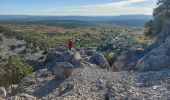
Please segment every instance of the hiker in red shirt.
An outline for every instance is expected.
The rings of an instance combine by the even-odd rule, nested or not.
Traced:
[[[70,51],[73,46],[73,38],[69,38],[68,42],[67,43],[68,49],[69,47]]]

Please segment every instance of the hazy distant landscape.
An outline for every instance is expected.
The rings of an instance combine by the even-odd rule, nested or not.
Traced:
[[[96,64],[102,68],[107,69],[111,71],[118,71],[118,69],[114,67],[114,63],[117,59],[123,49],[131,48],[138,49],[142,50],[152,43],[155,39],[146,38],[144,32],[144,23],[152,19],[152,16],[142,15],[128,15],[104,17],[69,16],[32,16],[2,15],[0,18],[1,45],[1,54],[0,58],[1,70],[2,77],[4,72],[5,71],[16,70],[17,69],[17,73],[13,73],[7,74],[7,72],[3,75],[13,75],[7,77],[12,77],[16,75],[21,75],[21,78],[18,77],[14,80],[7,80],[10,78],[0,78],[5,81],[0,83],[1,86],[9,87],[12,84],[16,84],[24,77],[33,72],[35,72],[44,68],[50,68],[50,65],[54,63],[50,62],[56,59],[56,60],[69,59],[65,60],[61,64],[62,68],[64,68],[64,62],[69,62],[70,64],[79,68],[83,67],[81,60],[76,57],[80,57],[84,62],[89,63]],[[67,42],[70,37],[74,37],[74,45],[73,50],[67,52]],[[61,57],[60,52],[63,56],[63,58],[55,58],[58,54],[58,52]],[[14,63],[21,66],[19,71],[18,68]],[[87,65],[90,67],[94,67],[94,65]],[[98,61],[98,65],[96,62],[97,59],[102,61]],[[61,49],[62,51],[55,51],[55,50]],[[74,54],[72,59],[72,53]],[[10,67],[15,65],[16,67]],[[62,70],[67,70],[66,68]],[[65,73],[66,75],[70,73]],[[68,67],[71,65],[67,65]],[[60,69],[57,70],[60,71]]]
[[[50,21],[59,20],[72,20],[79,21],[100,23],[100,22],[105,23],[112,23],[126,25],[143,26],[145,22],[153,18],[152,17],[151,15],[128,15],[112,16],[91,16],[93,17],[87,16],[32,16],[17,15],[19,16],[15,15],[0,15],[0,21],[8,22],[9,21],[15,22],[16,21],[20,22],[27,21],[25,22],[34,21],[44,21],[44,22],[48,21],[52,20]]]
[[[0,100],[169,100],[170,98],[170,25],[170,0],[84,0],[53,0],[49,1],[45,0],[38,1],[32,0],[27,1],[19,0],[5,0],[0,2]]]
[[[105,45],[108,50],[107,44],[111,42],[113,42],[113,38],[119,37],[119,36],[123,38],[131,38],[130,40],[125,42],[125,46],[126,45],[128,41],[130,46],[130,43],[134,42],[133,45],[135,45],[139,47],[143,44],[145,40],[143,32],[144,28],[143,27],[145,22],[151,19],[151,16],[141,15],[121,15],[123,16],[101,17],[95,17],[65,16],[61,17],[57,16],[7,16],[0,16],[0,20],[1,26],[7,28],[8,32],[9,31],[6,35],[10,36],[11,37],[16,37],[19,39],[23,39],[28,42],[32,43],[42,49],[47,49],[50,47],[54,48],[55,47],[61,45],[66,45],[65,43],[69,37],[75,37],[76,41],[75,43],[75,47],[97,47]],[[109,44],[112,45],[116,45],[113,43]]]

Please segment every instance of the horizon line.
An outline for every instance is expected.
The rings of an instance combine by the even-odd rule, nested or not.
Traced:
[[[30,15],[25,14],[21,15],[23,14],[0,14],[0,16],[52,16],[56,17],[54,16],[58,17],[62,16],[61,17],[63,16],[65,17],[69,16],[71,16],[75,17],[73,16],[86,17],[107,17],[116,16],[120,16],[133,15],[141,15],[152,16],[152,14],[128,14],[114,15],[34,15],[28,14]]]

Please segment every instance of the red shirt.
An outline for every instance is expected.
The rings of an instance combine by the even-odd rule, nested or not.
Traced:
[[[72,48],[73,46],[73,41],[74,40],[70,39],[68,40],[68,44],[67,44],[69,48]]]

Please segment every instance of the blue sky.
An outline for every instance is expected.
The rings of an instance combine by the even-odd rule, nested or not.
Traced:
[[[144,14],[151,15],[154,7],[155,7],[157,0],[0,0],[0,15],[62,15],[72,15],[77,16],[75,15],[84,16],[109,16],[127,14]]]

